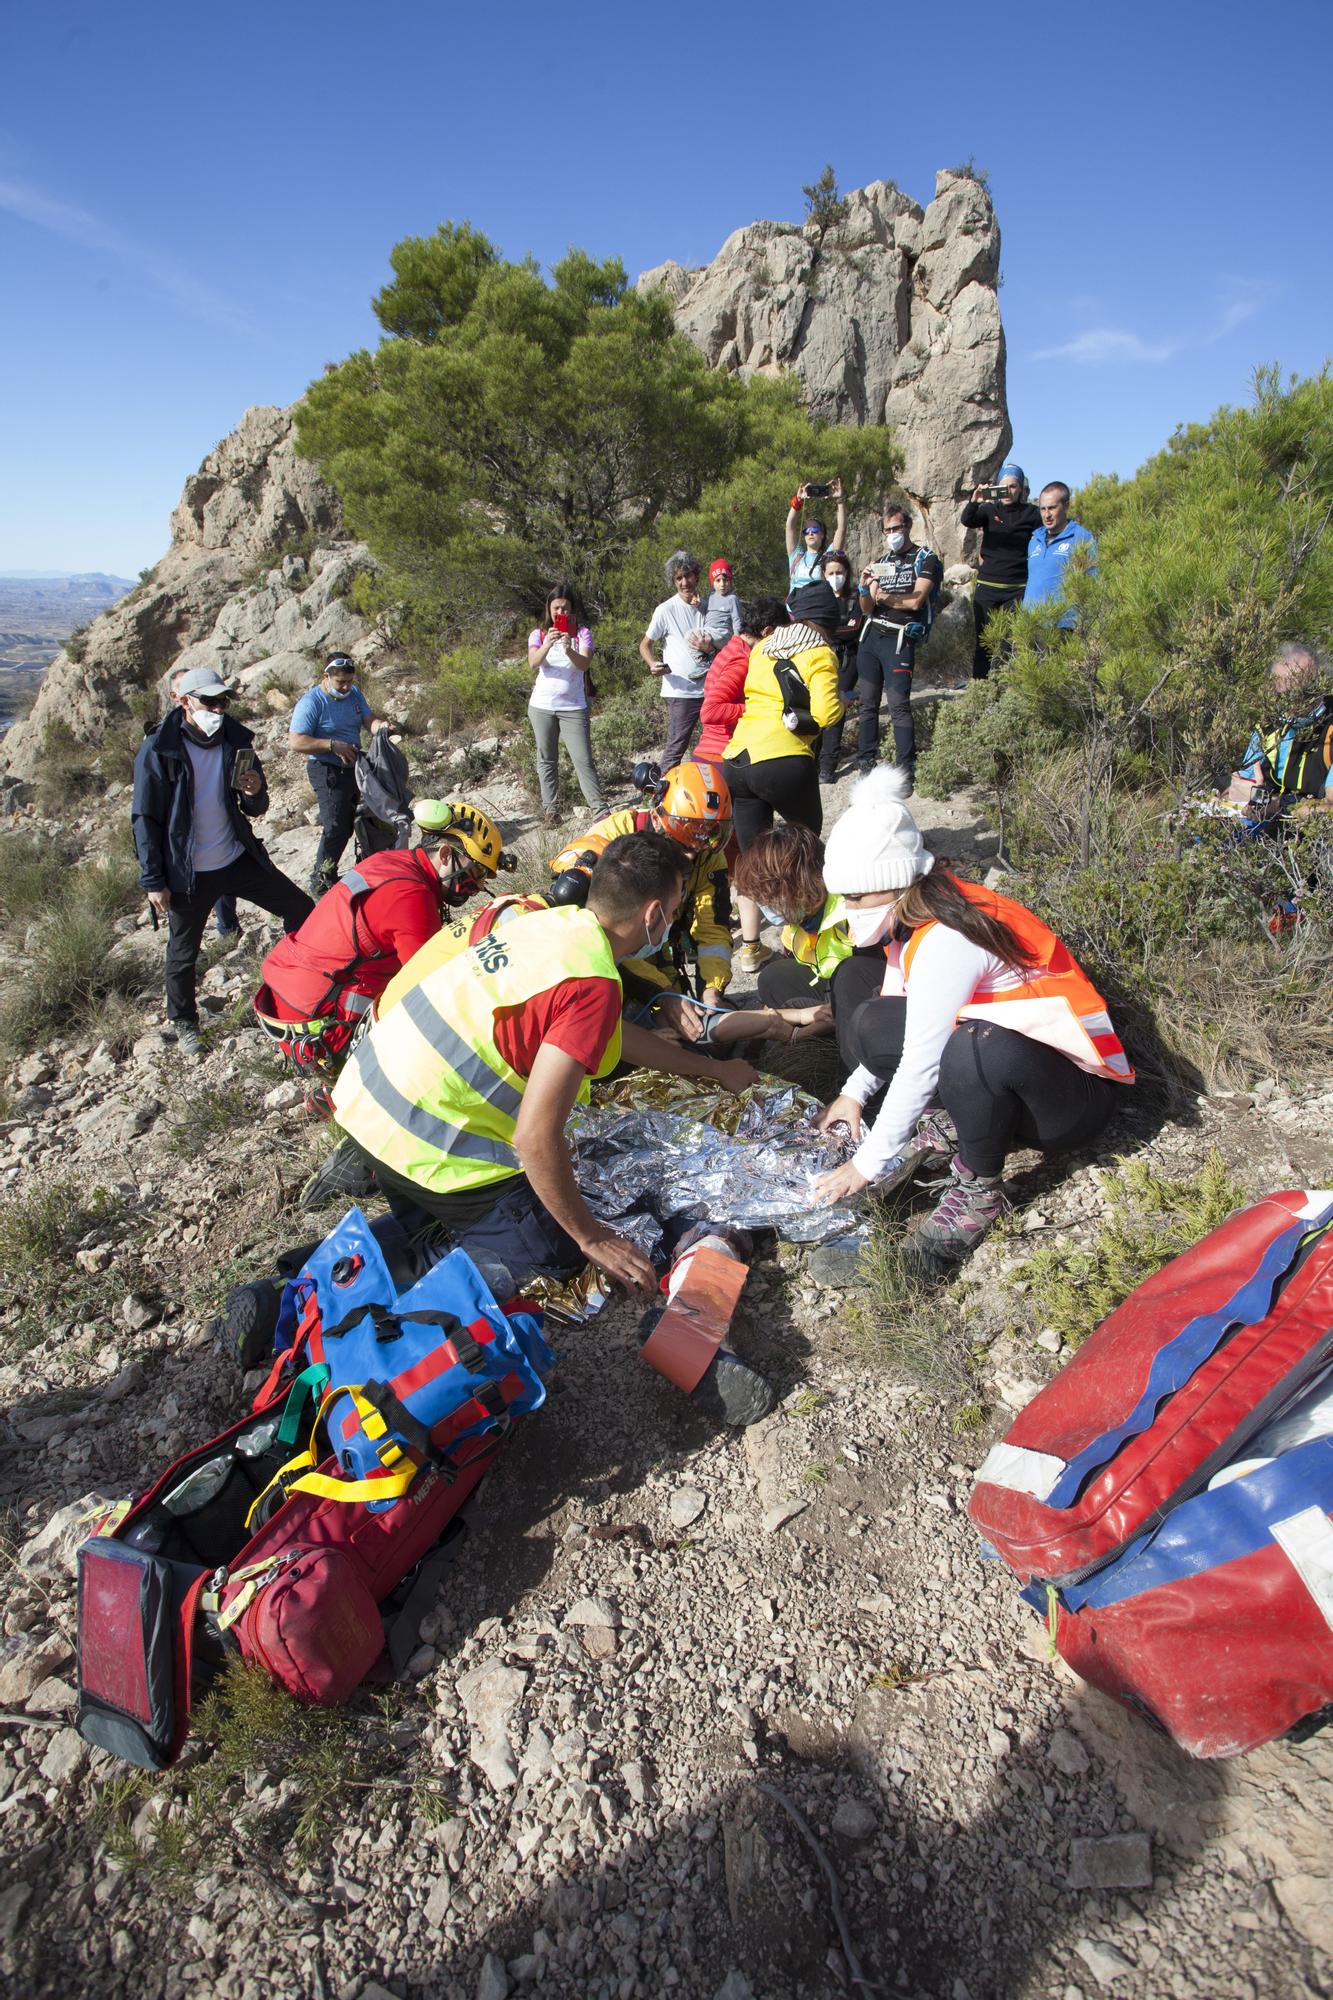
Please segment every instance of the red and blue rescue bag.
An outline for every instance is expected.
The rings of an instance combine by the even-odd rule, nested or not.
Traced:
[[[1071,1361],[1021,1413],[981,1467],[968,1511],[987,1543],[1028,1587],[1023,1594],[1051,1617],[1058,1651],[1083,1678],[1142,1713],[1198,1758],[1232,1756],[1278,1737],[1333,1702],[1333,1191],[1273,1194],[1241,1212],[1145,1282],[1107,1318]]]
[[[230,1656],[258,1665],[297,1699],[330,1706],[346,1700],[387,1651],[400,1668],[439,1584],[439,1566],[461,1530],[460,1516],[519,1417],[544,1400],[539,1370],[551,1364],[538,1313],[521,1300],[501,1308],[466,1254],[456,1249],[400,1290],[364,1215],[353,1209],[288,1287],[277,1330],[282,1351],[250,1414],[170,1466],[147,1492],[116,1507],[79,1551],[78,1726],[85,1739],[147,1769],[172,1764],[188,1734],[192,1702]]]

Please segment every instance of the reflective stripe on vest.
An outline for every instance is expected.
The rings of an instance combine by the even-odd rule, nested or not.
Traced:
[[[1087,1072],[1120,1082],[1132,1082],[1135,1075],[1111,1022],[1105,1002],[1061,940],[1024,905],[958,878],[950,878],[966,899],[1008,925],[1026,951],[1029,963],[1022,967],[1004,967],[982,979],[969,1002],[959,1010],[958,1020],[990,1021],[1054,1048]],[[895,981],[894,953],[890,955],[885,991],[906,991],[912,962],[922,940],[933,926],[933,920],[915,930],[901,951],[900,980]]]
[[[414,985],[356,1048],[333,1092],[337,1123],[373,1158],[433,1193],[460,1192],[516,1175],[521,1168],[512,1142],[526,1079],[512,1068],[495,1044],[495,1019],[569,979],[600,977],[619,982],[609,943],[593,915],[578,908],[559,908],[525,915],[521,922],[476,942]],[[596,1074],[606,1076],[620,1059],[618,1026]],[[578,1100],[588,1100],[588,1079],[583,1079]]]
[[[830,980],[838,965],[851,955],[853,947],[845,925],[845,910],[840,896],[830,895],[826,900],[816,931],[812,933],[799,924],[787,925],[782,934],[783,945],[800,964],[812,967],[822,980]]]

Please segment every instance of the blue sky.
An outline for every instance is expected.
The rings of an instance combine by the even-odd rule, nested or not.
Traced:
[[[434,6],[230,2],[224,9],[46,0],[7,12],[0,128],[0,243],[6,302],[0,321],[0,568],[107,569],[131,576],[162,554],[182,480],[251,403],[289,403],[324,364],[377,337],[370,305],[396,239],[468,217],[507,253],[553,261],[573,242],[636,271],[666,258],[705,263],[733,228],[756,217],[801,218],[801,188],[831,159],[844,189],[888,177],[924,202],[938,168],[972,158],[988,169],[1004,236],[1002,295],[1016,453],[1034,481],[1133,469],[1181,423],[1245,397],[1256,362],[1312,372],[1333,349],[1333,231],[1326,146],[1330,8],[1298,0],[1265,10],[1218,1],[1111,7],[820,9],[777,1],[634,11],[621,4]]]

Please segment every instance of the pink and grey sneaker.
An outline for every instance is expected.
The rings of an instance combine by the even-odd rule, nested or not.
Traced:
[[[960,1265],[973,1253],[995,1223],[1012,1206],[1003,1192],[1002,1177],[974,1175],[956,1155],[952,1161],[950,1183],[933,1211],[909,1239],[911,1250],[925,1262],[938,1266]]]

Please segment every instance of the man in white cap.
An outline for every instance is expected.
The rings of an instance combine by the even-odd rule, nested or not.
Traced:
[[[174,678],[176,702],[163,722],[145,736],[135,759],[132,821],[142,886],[157,918],[167,916],[166,996],[168,1018],[176,1027],[178,1049],[191,1058],[203,1055],[196,1001],[196,960],[209,913],[220,898],[238,896],[281,918],[286,932],[296,930],[314,908],[311,899],[271,862],[249,823],[267,812],[268,792],[250,732],[226,714],[232,688],[213,668],[196,668]]]

